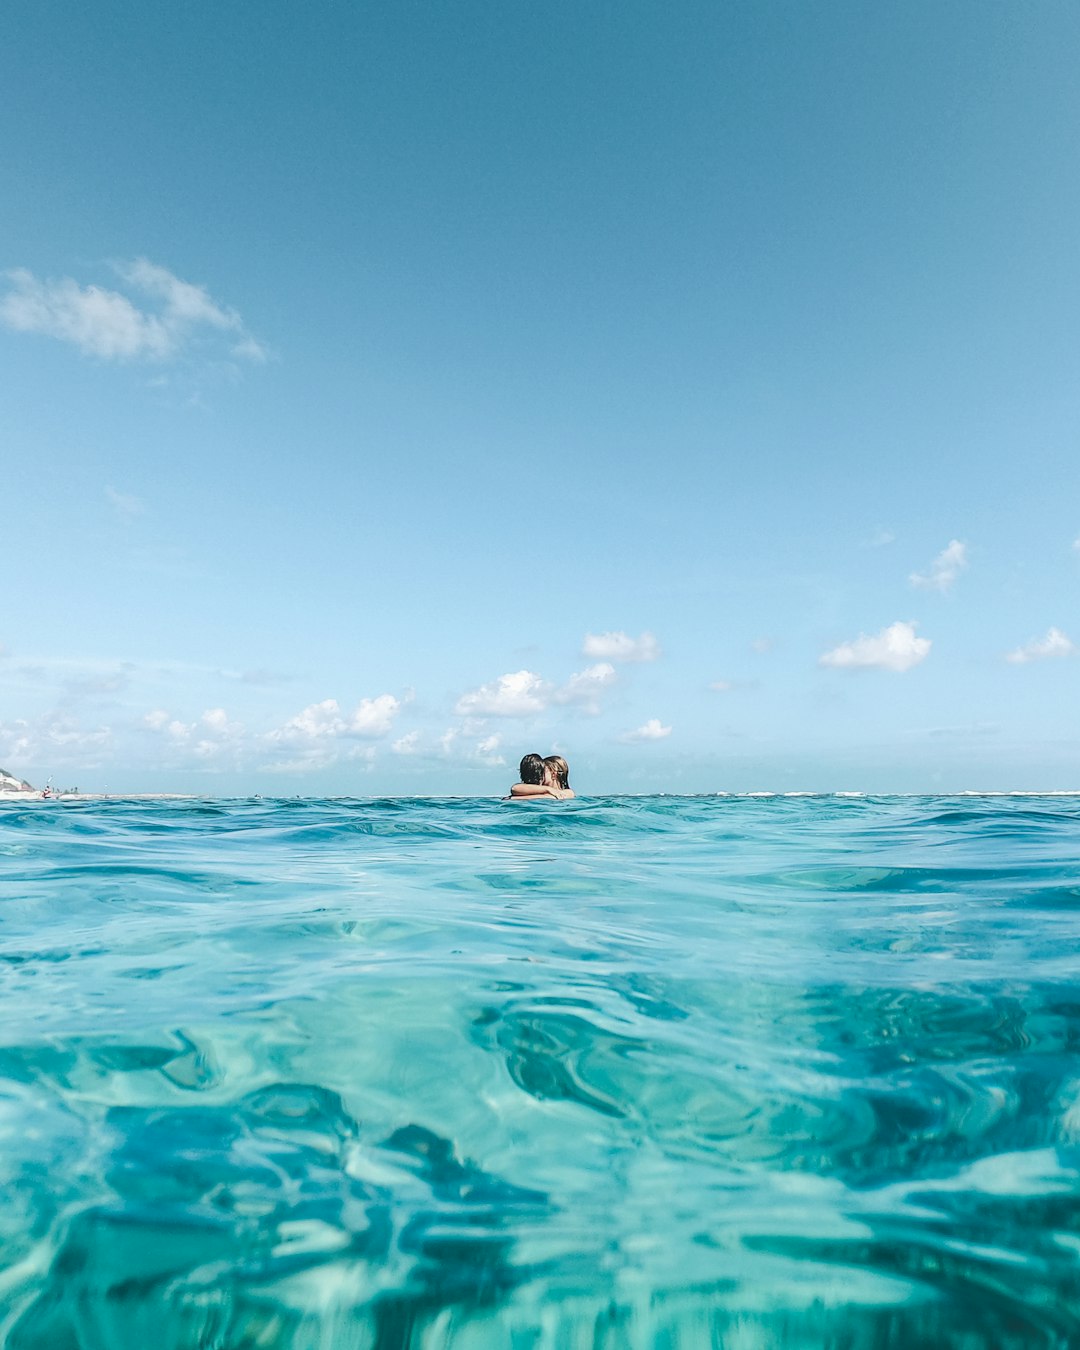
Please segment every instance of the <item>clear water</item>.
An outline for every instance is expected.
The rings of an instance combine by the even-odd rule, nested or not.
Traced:
[[[1080,1343],[1080,810],[1077,798],[655,798],[521,805],[472,800],[27,802],[0,807],[0,1345],[15,1350],[466,1348],[1068,1346]]]

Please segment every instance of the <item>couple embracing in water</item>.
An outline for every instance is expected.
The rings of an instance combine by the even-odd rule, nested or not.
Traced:
[[[560,756],[553,755],[543,758],[536,754],[526,754],[521,761],[519,768],[520,781],[510,788],[510,799],[560,799],[573,798],[575,794],[569,785],[569,769],[566,760]]]

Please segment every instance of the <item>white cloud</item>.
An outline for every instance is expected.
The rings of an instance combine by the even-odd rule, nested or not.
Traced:
[[[925,589],[934,589],[944,592],[948,591],[968,565],[966,544],[954,539],[933,560],[926,573],[912,573],[909,579],[912,585]]]
[[[196,729],[197,723],[185,723],[175,718],[167,710],[157,709],[146,714],[143,719],[143,723],[148,729],[160,733],[176,743],[182,743],[188,741]]]
[[[897,536],[893,530],[886,527],[878,527],[870,537],[865,542],[865,546],[871,548],[878,548],[885,547],[895,542]]]
[[[142,308],[121,292],[92,284],[83,287],[71,277],[41,280],[25,268],[6,272],[10,290],[0,298],[0,322],[15,331],[40,334],[70,343],[85,354],[105,360],[167,361],[179,357],[196,337],[205,337],[208,330],[231,335],[227,351],[233,358],[263,362],[268,355],[260,343],[246,330],[239,313],[216,302],[203,287],[185,282],[166,269],[143,258],[113,265],[115,273],[131,288],[159,303],[157,308]]]
[[[160,734],[177,750],[181,750],[199,760],[206,761],[227,753],[233,756],[242,755],[245,748],[244,727],[240,722],[230,722],[225,708],[206,709],[197,721],[186,723],[162,709],[153,710],[143,717],[143,725]]]
[[[1051,627],[1044,638],[1035,640],[1008,653],[1005,658],[1009,663],[1022,664],[1044,659],[1067,656],[1077,651],[1075,645],[1059,628]]]
[[[53,711],[32,722],[20,718],[11,723],[0,723],[0,757],[8,769],[14,764],[36,761],[67,768],[71,766],[91,768],[98,767],[101,752],[109,749],[113,742],[113,729],[105,726],[85,730],[75,719]]]
[[[438,749],[441,756],[445,758],[453,757],[457,762],[472,761],[479,762],[491,767],[505,765],[506,761],[500,751],[502,744],[502,737],[499,733],[488,734],[468,744],[469,723],[465,723],[463,727],[450,727],[437,740]]]
[[[526,670],[508,673],[461,696],[457,701],[454,711],[459,716],[474,719],[489,717],[529,717],[543,712],[553,705],[574,705],[591,714],[599,713],[598,695],[618,680],[616,670],[609,662],[598,662],[572,675],[563,685],[555,685],[534,672]]]
[[[270,360],[271,352],[265,345],[249,335],[234,344],[230,349],[230,354],[238,359],[251,362],[255,364],[263,364]]]
[[[81,287],[70,278],[53,281],[40,281],[24,268],[6,273],[13,288],[0,300],[0,321],[15,331],[41,334],[72,343],[86,354],[108,360],[141,359],[164,359],[174,354],[175,338],[160,317],[142,312],[123,295],[95,286]]]
[[[600,709],[598,698],[600,691],[607,688],[617,680],[617,675],[613,666],[606,662],[599,662],[571,676],[567,682],[555,691],[552,697],[554,702],[561,704],[572,704],[579,705],[587,712],[594,715],[599,713]]]
[[[393,721],[401,706],[397,698],[389,694],[383,694],[373,699],[362,699],[348,720],[348,730],[350,734],[363,737],[379,737],[387,734],[392,728]]]
[[[621,630],[599,634],[586,633],[582,649],[585,656],[601,661],[646,662],[657,659],[662,651],[652,632],[643,632],[636,640]]]
[[[344,722],[338,702],[334,699],[327,699],[308,706],[280,727],[268,733],[268,738],[275,741],[300,742],[339,736],[344,728]]]
[[[111,728],[104,727],[93,731],[84,731],[71,720],[63,717],[54,717],[47,722],[42,730],[43,738],[47,744],[69,750],[83,751],[90,748],[98,749],[108,745],[112,738]]]
[[[224,308],[213,301],[204,287],[185,282],[164,268],[144,258],[139,258],[130,262],[114,264],[114,269],[120,277],[136,289],[163,301],[165,321],[172,326],[206,324],[219,329],[241,331],[243,326],[240,316],[233,310]]]
[[[420,736],[419,730],[412,730],[393,742],[390,747],[393,753],[400,755],[412,755],[418,753]]]
[[[476,757],[486,764],[493,767],[503,765],[507,762],[499,752],[501,745],[501,736],[493,734],[481,739],[477,744],[475,751]]]
[[[538,675],[527,670],[501,675],[498,679],[460,697],[454,711],[461,716],[487,716],[512,717],[529,716],[542,712],[548,706],[552,693],[551,686]]]
[[[709,688],[716,692],[728,692],[735,688],[734,682],[725,680],[718,680],[710,683]]]
[[[931,648],[931,640],[917,637],[914,623],[897,621],[874,636],[860,635],[857,639],[840,645],[820,657],[819,665],[844,669],[862,669],[877,668],[900,672],[907,671],[925,659]]]
[[[767,637],[760,637],[750,642],[751,649],[755,654],[762,655],[770,653],[773,649],[775,644],[774,639]]]
[[[331,741],[346,738],[376,738],[387,734],[400,707],[399,699],[389,694],[384,694],[372,699],[363,699],[351,714],[343,713],[337,701],[332,698],[310,705],[280,727],[266,734],[268,740],[291,744],[318,741]]]
[[[641,726],[634,730],[625,733],[619,738],[625,743],[636,743],[654,741],[665,738],[671,734],[672,726],[665,726],[656,718],[651,718]]]

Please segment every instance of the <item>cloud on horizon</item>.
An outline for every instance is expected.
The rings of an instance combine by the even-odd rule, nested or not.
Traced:
[[[215,354],[251,363],[262,363],[268,359],[267,350],[247,329],[237,311],[217,303],[204,287],[184,281],[168,270],[143,258],[113,264],[113,270],[129,290],[156,303],[144,307],[120,291],[93,284],[83,286],[71,278],[39,279],[26,268],[11,269],[5,274],[10,288],[0,299],[0,323],[13,331],[47,336],[73,345],[85,355],[106,361],[137,361],[163,363],[180,358],[197,343],[206,343],[215,333],[224,341]]]
[[[0,762],[5,768],[10,763],[31,763],[44,757],[55,767],[92,770],[100,766],[101,754],[113,746],[112,728],[101,726],[86,730],[72,717],[58,711],[53,711],[32,722],[27,719],[16,719],[11,722],[0,722]]]
[[[852,641],[842,644],[819,657],[819,665],[839,669],[882,669],[902,673],[921,663],[929,653],[932,640],[916,637],[914,622],[897,621],[874,636],[861,635]]]

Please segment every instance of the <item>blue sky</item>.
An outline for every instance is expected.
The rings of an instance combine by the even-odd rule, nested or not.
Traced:
[[[5,207],[0,225],[0,440],[3,447],[0,765],[31,780],[92,789],[252,793],[499,792],[525,751],[563,751],[580,791],[1078,789],[1078,727],[1080,172],[1080,9],[1063,3],[597,3],[190,3],[180,6],[41,0],[10,17],[1,54]]]

